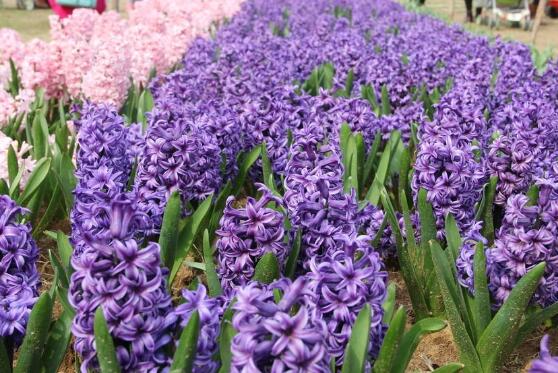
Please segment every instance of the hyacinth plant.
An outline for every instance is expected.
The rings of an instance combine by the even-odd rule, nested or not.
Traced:
[[[471,36],[433,19],[410,13],[390,1],[280,1],[248,0],[239,13],[207,39],[196,39],[175,72],[154,78],[148,92],[132,88],[122,108],[85,102],[74,107],[75,140],[70,133],[66,107],[38,92],[28,114],[12,117],[4,129],[10,145],[6,147],[7,180],[1,191],[28,209],[38,235],[57,218],[71,216],[71,239],[61,232],[47,232],[57,242],[58,251],[49,253],[55,275],[52,288],[38,299],[36,287],[16,317],[7,311],[5,331],[17,331],[0,352],[0,371],[12,371],[11,350],[21,343],[15,371],[57,371],[72,334],[82,371],[279,371],[404,372],[422,335],[445,328],[447,318],[460,353],[460,362],[443,367],[439,371],[493,372],[499,370],[512,348],[558,311],[554,297],[556,216],[555,71],[551,66],[542,79],[523,46]],[[4,262],[25,269],[27,257],[12,254],[16,247],[37,260],[28,220],[7,222]],[[387,285],[387,269],[400,269],[411,297],[415,323],[406,331],[407,311],[395,308],[394,293]],[[9,272],[3,292],[20,295],[22,284]],[[17,69],[13,66],[9,90],[12,101],[19,95]],[[64,310],[57,321],[49,323],[55,297]],[[94,76],[105,72],[95,67],[82,85],[94,89]],[[121,75],[117,64],[106,67],[106,76]],[[192,281],[183,282],[184,266],[194,272]],[[26,231],[13,241],[10,230]],[[26,180],[29,163],[36,167]]]

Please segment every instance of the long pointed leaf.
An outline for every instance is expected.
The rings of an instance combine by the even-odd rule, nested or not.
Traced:
[[[292,248],[289,255],[285,269],[285,276],[294,279],[297,265],[298,259],[300,253],[301,245],[301,230],[298,228]]]
[[[395,359],[398,358],[397,353],[401,340],[405,331],[406,315],[405,309],[401,306],[396,312],[391,321],[385,335],[378,357],[375,362],[373,368],[373,373],[389,373],[393,372],[393,367]]]
[[[351,336],[345,350],[343,367],[342,368],[342,373],[353,373],[364,372],[365,363],[368,357],[368,352],[370,333],[371,316],[372,312],[369,304],[367,303],[360,311],[352,328],[351,332]]]
[[[423,286],[416,271],[417,245],[415,239],[415,235],[411,220],[406,198],[404,193],[400,190],[400,199],[403,213],[406,235],[406,244],[402,244],[398,249],[398,257],[401,270],[406,284],[409,290],[411,300],[416,317],[419,320],[428,316],[429,312],[426,301],[426,297],[423,291]],[[399,224],[395,216],[395,212],[390,212],[392,227]]]
[[[117,357],[114,342],[111,335],[101,306],[99,306],[95,313],[94,325],[95,343],[96,351],[101,373],[118,373],[121,371]]]
[[[483,333],[477,345],[477,349],[484,369],[487,372],[498,371],[502,360],[515,344],[516,339],[521,320],[526,309],[544,273],[546,262],[542,262],[534,267],[522,278],[517,283],[502,306]]]
[[[182,207],[180,194],[177,190],[170,195],[163,216],[163,218],[159,240],[161,259],[163,265],[168,268],[172,268],[177,253],[178,235],[179,234],[178,230]]]
[[[278,261],[276,257],[272,252],[267,252],[269,253],[264,254],[257,264],[255,268],[253,280],[264,284],[268,284],[281,277]]]
[[[17,364],[14,373],[18,373],[39,372],[41,365],[41,358],[47,337],[53,308],[53,303],[48,292],[44,292],[39,298],[32,310],[28,322],[26,332],[22,345],[19,350],[19,354]]]
[[[71,331],[72,317],[68,313],[64,312],[54,324],[49,333],[42,360],[43,360],[44,372],[57,372],[62,362],[67,350],[71,336]]]
[[[551,319],[558,314],[558,302],[557,302],[546,308],[538,310],[531,314],[526,317],[518,332],[515,344],[516,347],[520,345],[525,339],[529,335],[539,326],[547,320]]]
[[[0,337],[0,371],[3,372],[11,373],[12,371],[12,364],[10,356],[6,347],[4,338]]]
[[[231,359],[232,361],[231,344],[232,340],[236,332],[231,322],[234,312],[231,305],[224,313],[221,324],[220,328],[219,343],[219,350],[221,363],[221,367],[218,373],[227,373],[230,371]]]
[[[489,292],[488,288],[486,270],[486,258],[482,242],[479,242],[476,247],[474,258],[474,289],[473,314],[475,323],[476,339],[480,338],[483,332],[489,324],[492,318]]]
[[[182,263],[190,250],[195,239],[198,233],[201,229],[202,222],[205,220],[206,216],[210,209],[213,197],[209,196],[201,203],[193,214],[187,218],[187,221],[178,238],[177,248],[174,262],[169,278],[169,286],[171,285],[182,264]]]
[[[194,311],[191,316],[181,335],[178,346],[174,355],[173,362],[170,369],[170,373],[183,373],[192,372],[192,369],[196,354],[200,325],[200,317],[198,311]]]
[[[205,267],[206,276],[208,285],[209,294],[212,298],[218,296],[222,294],[222,290],[219,279],[216,272],[215,267],[213,256],[213,251],[209,241],[209,234],[207,228],[203,235],[203,252]]]
[[[408,332],[403,335],[397,353],[391,372],[396,373],[404,373],[409,363],[412,356],[422,337],[426,334],[439,331],[446,327],[446,324],[443,320],[435,318],[425,318],[414,324]]]
[[[34,169],[29,177],[28,181],[22,194],[18,200],[19,204],[23,205],[28,202],[44,181],[50,169],[50,165],[51,161],[49,158],[43,158],[37,162]]]
[[[460,359],[468,368],[470,372],[483,372],[478,354],[465,324],[459,311],[465,309],[465,305],[458,301],[457,290],[453,289],[455,286],[455,280],[449,268],[450,264],[448,263],[447,259],[438,243],[434,240],[431,244],[432,257],[434,265],[445,307],[446,313],[454,339],[459,351]]]

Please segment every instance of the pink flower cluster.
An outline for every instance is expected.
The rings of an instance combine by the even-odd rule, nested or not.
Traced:
[[[9,58],[14,61],[20,73],[22,85],[25,89],[43,88],[47,97],[85,98],[95,102],[102,102],[122,105],[132,81],[138,85],[146,85],[150,71],[165,72],[179,61],[190,42],[197,36],[208,32],[213,22],[233,15],[239,8],[242,0],[146,0],[138,2],[127,18],[115,12],[100,14],[92,10],[78,9],[68,18],[51,17],[51,42],[35,40],[25,44],[14,30],[0,29],[0,91],[7,87],[10,75]],[[0,92],[0,106],[10,99]],[[7,114],[0,112],[0,123]],[[12,103],[6,111],[14,112]]]

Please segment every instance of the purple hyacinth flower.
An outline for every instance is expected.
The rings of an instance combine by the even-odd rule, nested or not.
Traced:
[[[12,200],[3,194],[0,198],[0,336],[7,339],[11,339],[12,343],[20,344],[24,336],[29,315],[38,297],[39,275],[37,271],[36,264],[39,254],[38,249],[31,235],[31,227],[29,223],[22,224],[18,222],[19,218],[28,214],[28,210],[20,207]]]
[[[317,315],[325,321],[329,332],[327,339],[327,346],[329,354],[335,359],[338,366],[342,366],[345,348],[350,338],[353,325],[359,312],[366,303],[372,307],[372,316],[370,336],[369,355],[373,360],[377,355],[382,342],[386,327],[382,322],[383,312],[382,305],[386,295],[387,273],[379,256],[370,245],[370,238],[366,236],[347,236],[339,242],[338,250],[330,253],[320,261],[315,258],[310,258],[309,284],[309,289],[316,294],[316,301],[313,305]]]
[[[118,194],[112,200],[106,201],[93,207],[93,216],[99,216],[106,220],[106,229],[100,234],[92,234],[82,238],[83,251],[79,255],[74,255],[71,262],[74,269],[70,282],[69,301],[76,311],[72,326],[72,331],[75,337],[74,349],[82,356],[81,372],[98,368],[95,350],[93,325],[95,310],[101,306],[111,334],[115,340],[118,362],[124,371],[147,371],[164,368],[169,362],[169,357],[164,353],[164,348],[171,340],[171,329],[176,319],[172,310],[171,298],[166,289],[165,270],[160,267],[160,256],[158,243],[150,243],[142,249],[134,238],[134,231],[145,218],[144,214],[138,211],[137,203],[131,194]]]
[[[548,345],[549,339],[549,335],[545,335],[541,340],[540,345],[540,354],[539,358],[533,361],[530,369],[528,373],[554,373],[558,371],[558,357],[552,356],[549,349]]]
[[[175,314],[178,318],[179,324],[183,329],[186,326],[193,312],[198,311],[200,318],[200,333],[198,339],[197,350],[193,368],[193,372],[198,373],[206,372],[210,373],[218,371],[219,363],[213,359],[214,355],[218,350],[218,339],[220,331],[221,319],[228,303],[225,297],[210,298],[204,285],[200,284],[196,290],[182,290],[182,296],[185,302],[176,307]]]
[[[216,245],[218,253],[218,260],[219,264],[218,271],[222,286],[227,292],[237,286],[246,284],[252,278],[257,261],[266,253],[271,252],[275,255],[280,263],[284,263],[287,252],[287,248],[284,242],[284,217],[281,213],[271,208],[271,204],[281,205],[282,201],[276,197],[262,185],[258,183],[259,189],[264,192],[258,201],[248,196],[245,207],[237,208],[233,206],[235,200],[232,196],[228,198],[224,212],[219,228],[216,233],[219,238]]]
[[[326,326],[322,319],[312,315],[310,307],[313,295],[309,292],[306,277],[301,277],[292,283],[286,279],[281,279],[269,285],[263,285],[252,283],[238,289],[236,297],[237,300],[233,307],[236,312],[233,318],[233,325],[238,333],[233,339],[231,344],[232,358],[231,372],[255,372],[260,371],[269,372],[294,371],[317,372],[328,372],[328,356],[325,343],[326,333]],[[275,294],[281,294],[281,299],[275,302]]]

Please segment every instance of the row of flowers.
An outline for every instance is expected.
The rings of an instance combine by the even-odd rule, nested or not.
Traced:
[[[5,123],[10,116],[29,109],[35,90],[43,89],[47,98],[58,98],[87,99],[97,102],[106,102],[119,106],[123,104],[131,84],[145,85],[154,71],[165,72],[180,62],[184,50],[197,36],[206,34],[237,11],[241,1],[174,1],[146,0],[138,4],[126,17],[115,12],[99,14],[92,10],[78,9],[68,18],[62,19],[52,15],[50,19],[50,41],[35,39],[25,43],[13,29],[0,29],[0,108],[0,123]],[[10,60],[19,72],[22,89],[20,93],[10,95],[7,91],[12,74]]]
[[[86,102],[73,108],[77,147],[73,143],[63,108],[55,115],[36,106],[33,118],[17,137],[33,145],[32,156],[37,164],[26,186],[45,179],[41,188],[17,195],[17,163],[8,161],[8,194],[31,209],[31,221],[48,190],[59,196],[71,223],[71,238],[57,233],[59,259],[50,255],[56,270],[56,296],[65,308],[61,319],[68,342],[71,328],[83,371],[104,369],[112,353],[123,371],[156,371],[191,364],[194,371],[207,372],[230,367],[231,371],[404,371],[416,345],[405,343],[405,310],[394,311],[393,294],[388,291],[386,264],[399,266],[410,293],[416,322],[409,334],[440,330],[448,319],[462,360],[444,371],[491,372],[500,370],[512,348],[544,321],[556,314],[556,189],[558,65],[550,63],[543,74],[536,69],[527,46],[470,35],[433,18],[408,12],[392,1],[250,0],[209,38],[175,39],[182,49],[191,42],[179,69],[149,81],[149,91],[133,97],[137,107],[115,108],[124,101],[125,89],[119,99],[87,95],[84,79],[75,94],[67,84],[63,89],[73,97],[85,97],[108,104]],[[37,248],[30,236],[31,226],[16,219],[24,210],[4,196],[4,221],[0,291],[6,295],[0,319],[0,334],[26,357],[25,329],[41,301],[29,315],[38,295]],[[172,297],[179,271],[185,264],[206,275],[191,281],[177,306]],[[556,364],[548,353],[543,340],[543,360],[534,364],[533,372],[552,372]],[[75,182],[67,182],[62,166],[70,164],[75,148]],[[108,329],[110,343],[102,338],[98,313]],[[45,162],[52,161],[52,170],[40,179]],[[155,46],[146,47],[154,56],[166,56]],[[40,123],[49,116],[56,119],[51,128]],[[105,74],[117,65],[99,67],[98,73]],[[54,196],[45,209],[57,211]],[[96,16],[103,25],[115,16]]]

